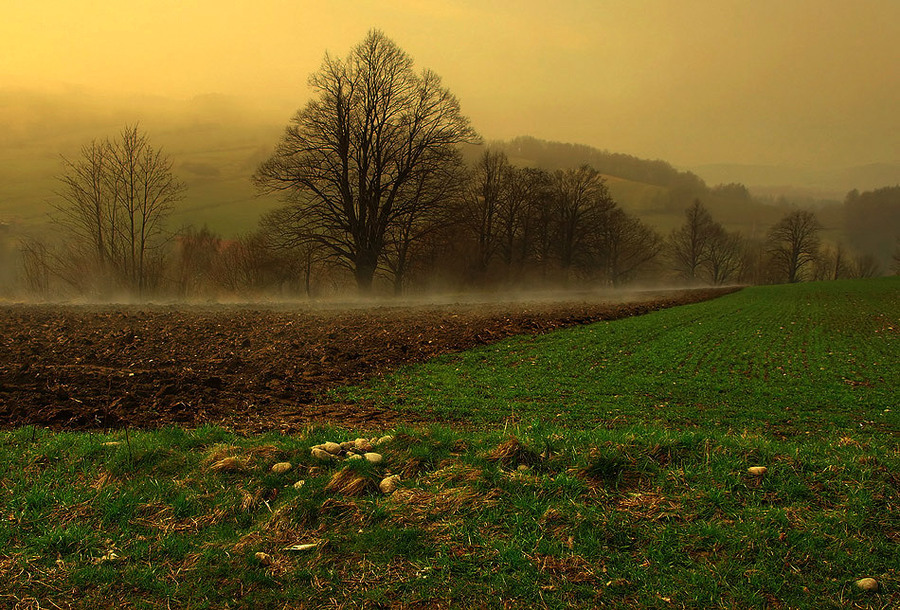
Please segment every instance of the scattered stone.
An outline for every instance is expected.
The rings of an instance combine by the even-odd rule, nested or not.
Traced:
[[[295,544],[284,548],[283,551],[296,552],[300,552],[307,551],[315,549],[318,545],[314,543],[310,544]]]
[[[354,453],[347,456],[346,460],[359,460],[364,459],[363,455],[357,454]]]
[[[305,480],[298,480],[293,484],[293,488],[297,490],[301,489],[304,486],[306,482]]]
[[[376,445],[380,445],[384,444],[389,443],[394,440],[394,436],[390,435],[387,435],[380,437],[375,444]]]
[[[256,552],[255,556],[259,563],[264,566],[271,566],[274,560],[273,560],[272,556],[264,552]]]
[[[311,453],[312,457],[321,460],[331,460],[334,456],[330,453],[320,448],[312,448]]]
[[[355,448],[355,445],[354,441],[345,441],[340,443],[341,448],[346,451]]]
[[[767,467],[763,466],[754,466],[748,468],[747,472],[751,475],[756,476],[761,476],[765,475],[767,471]]]
[[[400,477],[399,475],[393,475],[385,478],[379,483],[379,488],[383,493],[387,494],[391,494],[399,487]]]
[[[289,471],[292,467],[292,464],[289,462],[278,462],[271,467],[271,472],[278,474],[282,474]]]
[[[333,455],[338,455],[341,453],[342,449],[341,445],[337,443],[328,441],[330,442],[325,442],[323,447],[326,452]]]
[[[860,590],[869,592],[873,592],[879,590],[879,585],[878,581],[873,578],[867,578],[863,578],[856,581],[855,584]]]
[[[353,441],[353,446],[355,449],[364,453],[371,452],[373,448],[372,443],[368,439],[362,438],[358,438]]]
[[[366,452],[363,457],[371,463],[380,463],[383,458],[381,454],[373,452]]]

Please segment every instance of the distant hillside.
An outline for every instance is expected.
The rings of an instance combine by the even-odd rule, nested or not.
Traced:
[[[525,136],[508,141],[492,142],[488,145],[504,151],[513,164],[555,170],[588,164],[606,176],[611,195],[627,211],[636,215],[665,235],[684,222],[684,211],[696,199],[700,199],[717,220],[730,230],[737,230],[750,237],[761,238],[767,229],[784,214],[786,208],[756,199],[745,189],[732,185],[710,188],[703,178],[691,172],[679,170],[663,160],[648,160],[620,153],[614,153],[584,145],[545,141]]]
[[[703,181],[690,172],[679,171],[670,164],[662,160],[648,160],[620,153],[614,153],[585,145],[547,141],[527,136],[521,136],[507,142],[491,143],[504,151],[513,163],[522,164],[530,164],[550,170],[573,167],[583,164],[588,164],[603,174],[641,183],[664,187],[691,185],[700,188],[704,187]]]
[[[861,191],[878,189],[882,187],[900,185],[900,163],[879,163],[829,170],[759,165],[713,164],[693,167],[689,169],[710,184],[738,182],[745,184],[755,193],[772,196],[801,197],[809,197],[843,200],[846,194],[853,189]]]
[[[187,198],[178,204],[170,218],[169,228],[175,230],[186,224],[204,225],[228,238],[255,229],[260,215],[279,204],[275,197],[258,197],[249,180],[256,167],[273,149],[293,110],[248,107],[236,99],[213,95],[178,101],[151,97],[108,99],[73,90],[23,93],[0,89],[0,221],[18,232],[47,225],[56,199],[57,178],[63,170],[61,155],[76,158],[81,147],[92,140],[115,136],[125,124],[138,122],[155,146],[161,148],[173,159],[176,175],[188,185]],[[728,228],[757,238],[784,214],[784,208],[753,197],[744,188],[710,188],[717,183],[744,182],[726,171],[729,166],[706,166],[710,173],[700,175],[678,169],[662,159],[650,160],[582,145],[547,141],[525,136],[504,142],[493,142],[488,145],[504,150],[514,164],[551,170],[589,164],[604,174],[613,197],[626,209],[665,234],[682,223],[684,210],[697,198]],[[888,174],[887,167],[870,167],[871,181]],[[464,151],[467,158],[475,160],[484,147],[471,146]],[[836,216],[828,225],[835,232],[842,230]],[[748,178],[766,175],[762,170]],[[806,200],[790,199],[806,206]]]

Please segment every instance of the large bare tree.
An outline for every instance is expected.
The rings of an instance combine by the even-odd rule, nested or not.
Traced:
[[[438,232],[454,222],[453,213],[458,210],[458,203],[463,200],[466,183],[466,169],[458,150],[448,148],[434,152],[445,156],[440,162],[423,164],[405,187],[399,200],[395,222],[388,227],[385,245],[385,265],[392,277],[395,296],[402,293],[410,272],[419,261],[421,252]]]
[[[321,244],[354,273],[358,288],[365,293],[371,290],[374,274],[382,259],[389,229],[410,213],[402,198],[415,190],[408,187],[434,164],[444,163],[447,157],[440,152],[479,139],[466,117],[462,116],[458,102],[433,71],[414,72],[412,59],[381,31],[373,30],[343,60],[326,55],[321,68],[308,79],[314,96],[292,119],[272,156],[260,165],[253,179],[262,192],[281,192],[300,217],[309,239]],[[421,205],[437,205],[429,197]]]
[[[585,165],[577,169],[557,170],[553,175],[553,196],[557,233],[557,249],[561,268],[566,281],[570,268],[589,260],[591,252],[589,243],[593,235],[600,231],[616,204],[609,192],[604,178],[597,170]]]
[[[501,242],[501,210],[509,196],[508,189],[511,166],[505,153],[488,149],[480,156],[473,169],[469,186],[465,198],[463,223],[471,234],[475,241],[475,270],[479,276],[485,272],[496,255]]]
[[[713,284],[722,285],[736,279],[740,274],[744,252],[744,238],[737,232],[728,232],[718,223],[714,223],[710,237],[704,267],[707,279]]]
[[[534,248],[538,229],[540,210],[551,198],[551,178],[547,172],[542,169],[510,167],[508,195],[500,211],[501,237],[500,252],[509,271],[521,271],[529,255]]]
[[[607,280],[614,286],[620,286],[637,274],[641,268],[652,262],[659,254],[662,248],[663,240],[652,228],[642,222],[636,217],[628,214],[620,208],[616,207],[609,210],[597,232],[595,249],[599,264]]]
[[[710,252],[717,229],[722,229],[713,220],[710,214],[697,198],[691,206],[685,210],[685,222],[678,228],[673,230],[666,243],[666,249],[669,257],[674,267],[684,279],[691,283],[699,279],[703,265],[709,260]]]
[[[806,267],[813,265],[817,257],[820,244],[819,233],[822,227],[813,213],[805,210],[797,210],[786,215],[769,230],[767,237],[767,250],[773,265],[773,270],[782,280],[786,279],[790,283],[798,282],[803,279]]]
[[[151,253],[158,245],[164,221],[175,203],[183,197],[186,186],[173,175],[171,159],[151,145],[147,136],[135,126],[125,126],[118,138],[92,142],[82,148],[80,156],[72,160],[64,158],[65,172],[60,178],[61,188],[58,192],[63,201],[56,206],[61,215],[60,219],[75,238],[75,249],[87,259],[89,268],[100,277],[140,294],[148,287],[151,270]]]

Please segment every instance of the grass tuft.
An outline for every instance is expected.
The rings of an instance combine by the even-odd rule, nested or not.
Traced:
[[[374,493],[378,490],[377,483],[371,478],[366,476],[351,466],[347,466],[338,471],[333,474],[325,488],[327,491],[347,496],[361,496]]]
[[[491,461],[496,462],[503,467],[508,469],[520,466],[532,466],[541,462],[541,455],[524,445],[515,436],[510,436],[508,439],[496,447],[488,453],[487,459]]]

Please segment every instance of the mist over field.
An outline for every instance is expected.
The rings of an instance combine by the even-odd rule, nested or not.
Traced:
[[[452,238],[440,218],[393,211],[392,230],[376,244],[376,289],[385,292],[500,288],[513,290],[536,281],[545,288],[591,285],[722,283],[708,261],[677,262],[671,243],[689,208],[698,201],[715,225],[742,242],[740,268],[728,272],[727,282],[756,283],[781,280],[761,259],[771,254],[770,230],[795,209],[815,213],[814,258],[800,278],[820,279],[892,273],[900,235],[897,187],[900,183],[896,79],[885,78],[881,67],[898,64],[899,7],[892,0],[822,8],[807,0],[780,6],[745,6],[739,3],[676,6],[656,0],[639,9],[622,0],[598,6],[573,1],[552,7],[530,1],[514,10],[474,3],[396,2],[330,7],[233,4],[228,7],[134,4],[126,10],[111,2],[78,8],[61,4],[49,12],[30,5],[12,6],[0,34],[15,50],[0,71],[0,285],[5,293],[51,293],[63,298],[99,290],[76,279],[99,272],[60,268],[78,247],[61,182],[83,158],[86,146],[114,139],[126,128],[136,128],[170,164],[171,175],[183,188],[148,225],[154,238],[141,245],[140,273],[152,262],[155,290],[184,297],[197,290],[223,300],[264,291],[271,298],[345,293],[371,263],[358,233],[349,241],[322,235],[336,227],[303,228],[302,240],[324,241],[325,252],[283,255],[288,242],[298,245],[298,225],[284,224],[273,234],[273,218],[300,194],[256,183],[294,115],[317,97],[312,78],[330,61],[344,59],[366,31],[381,30],[407,55],[415,70],[429,69],[454,98],[473,133],[453,145],[472,177],[466,188],[433,196],[461,226]],[[644,244],[628,263],[608,259],[613,246],[581,243],[580,230],[600,239],[598,226],[577,228],[559,252],[537,242],[531,227],[562,222],[535,212],[526,172],[571,172],[585,164],[596,170],[615,209],[626,214],[616,238]],[[496,183],[496,204],[475,192],[493,180],[487,155],[477,178],[484,152],[501,154],[500,171],[514,168],[522,174]],[[192,269],[214,250],[230,272]],[[100,292],[128,290],[124,283],[144,284],[131,270]],[[201,288],[189,288],[194,273],[218,274]],[[401,238],[396,230],[414,216],[417,229]],[[481,211],[464,202],[481,197]],[[284,267],[283,278],[263,267]],[[117,266],[135,265],[118,254]]]

